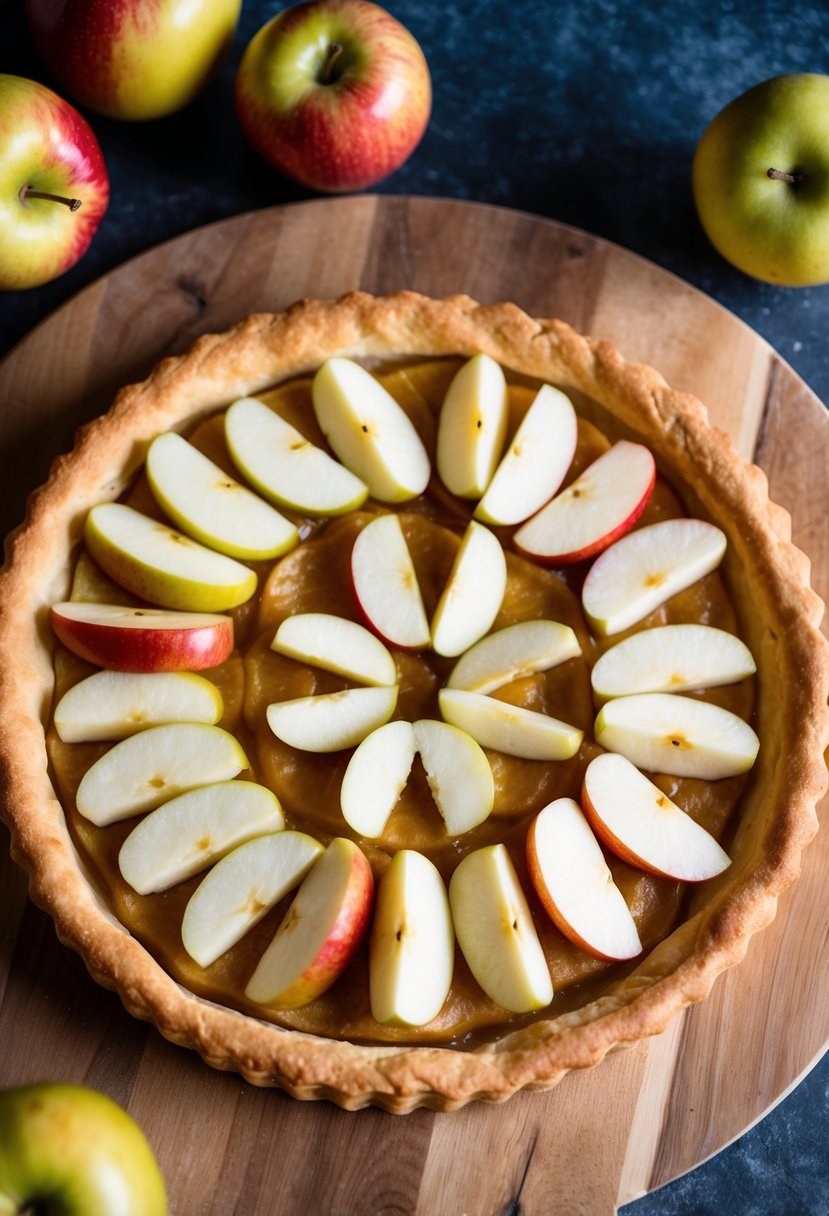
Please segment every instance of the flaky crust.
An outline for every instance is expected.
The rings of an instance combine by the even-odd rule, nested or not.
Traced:
[[[130,1014],[152,1021],[167,1039],[195,1049],[214,1067],[237,1070],[254,1084],[278,1086],[299,1099],[327,1098],[350,1110],[373,1104],[398,1114],[423,1106],[451,1111],[476,1098],[500,1102],[521,1088],[551,1088],[568,1070],[596,1065],[609,1051],[661,1031],[682,1008],[705,997],[717,976],[741,959],[753,934],[773,919],[780,893],[799,876],[801,851],[818,829],[814,806],[828,785],[823,753],[829,741],[827,645],[818,628],[824,607],[808,584],[808,560],[791,545],[788,514],[769,501],[764,473],[739,459],[726,436],[710,426],[698,400],[673,390],[650,368],[626,363],[612,345],[581,337],[561,321],[533,319],[512,304],[482,306],[463,295],[436,301],[408,292],[379,299],[356,292],[337,301],[304,301],[280,315],[253,315],[225,334],[201,337],[188,354],[161,362],[145,382],[122,390],[109,413],[81,430],[73,453],[56,461],[47,484],[32,496],[24,525],[12,538],[0,585],[0,753],[5,808],[15,857],[29,873],[31,898],[52,915],[62,941],[79,951],[96,980],[117,990]],[[725,572],[746,641],[757,659],[760,753],[731,852],[733,864],[722,878],[707,884],[689,918],[607,993],[579,1010],[531,1025],[469,1052],[428,1046],[362,1046],[289,1031],[209,1003],[183,990],[104,908],[80,866],[48,774],[44,733],[51,697],[53,642],[45,620],[49,604],[67,596],[72,555],[90,506],[118,496],[140,466],[151,438],[284,379],[314,369],[331,354],[386,361],[420,356],[469,355],[484,350],[505,367],[583,394],[615,418],[615,429],[647,443],[694,513],[718,523],[729,539]]]

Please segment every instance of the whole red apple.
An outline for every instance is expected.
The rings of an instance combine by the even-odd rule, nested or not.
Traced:
[[[0,290],[18,290],[43,284],[72,267],[87,249],[107,208],[109,197],[109,179],[100,147],[88,123],[70,104],[39,83],[16,76],[0,75]]]
[[[236,112],[244,132],[256,151],[285,175],[313,189],[329,192],[359,190],[372,185],[401,166],[419,143],[428,122],[431,105],[431,83],[426,60],[416,39],[390,14],[368,0],[308,0],[277,15],[258,32],[247,47],[235,79]]]

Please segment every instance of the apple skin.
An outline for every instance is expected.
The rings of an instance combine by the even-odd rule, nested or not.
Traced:
[[[206,617],[204,625],[177,629],[121,627],[86,620],[61,613],[62,605],[54,605],[50,610],[50,624],[58,639],[76,655],[98,666],[117,671],[148,673],[203,670],[218,666],[231,655],[234,644],[233,621],[231,617]],[[152,621],[155,610],[122,609],[126,613],[147,613],[148,621]]]
[[[0,290],[14,291],[42,285],[71,268],[87,250],[109,203],[109,181],[104,159],[94,133],[84,118],[67,102],[45,86],[25,78],[2,74],[0,78],[0,179],[4,183],[0,195]],[[62,202],[22,197],[26,188],[81,202],[74,211]]]
[[[241,0],[26,0],[26,15],[40,57],[69,96],[98,113],[121,120],[141,121],[169,115],[189,103],[207,84],[230,47],[241,10]]]
[[[804,73],[774,77],[740,95],[716,115],[703,134],[696,149],[692,171],[693,194],[699,217],[707,236],[721,255],[744,273],[772,284],[796,287],[829,282],[829,75]],[[769,177],[769,170],[798,177],[797,181]]]
[[[235,79],[235,107],[240,126],[256,151],[283,174],[312,189],[327,193],[361,190],[386,177],[405,162],[419,142],[427,126],[431,108],[431,81],[425,58],[417,41],[390,13],[366,0],[311,0],[279,13],[255,35],[244,54]]]
[[[139,1126],[116,1102],[95,1090],[69,1084],[46,1083],[10,1088],[0,1093],[0,1211],[35,1211],[46,1216],[134,1216],[163,1216],[167,1211],[165,1184],[150,1145]]]

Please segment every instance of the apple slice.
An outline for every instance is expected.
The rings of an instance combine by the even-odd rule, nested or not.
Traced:
[[[244,751],[233,735],[214,725],[174,723],[151,727],[117,743],[89,768],[80,782],[75,798],[78,812],[98,826],[104,826],[149,810],[188,790],[204,784],[231,779],[249,766]]]
[[[312,387],[313,407],[320,427],[331,448],[348,469],[367,484],[371,496],[381,502],[400,502],[417,497],[426,489],[430,475],[429,457],[419,435],[405,412],[381,384],[359,364],[347,358],[332,357],[325,362],[315,375]]]
[[[534,926],[528,905],[506,848],[500,843],[468,853],[453,872],[449,887],[449,898],[458,944],[474,977],[487,996],[511,1013],[525,1013],[545,1007],[553,999],[553,988],[546,960]]]
[[[496,525],[516,525],[537,512],[558,490],[570,467],[576,450],[578,431],[576,415],[570,397],[549,385],[543,385],[530,406],[475,511],[475,518]]]
[[[219,612],[246,602],[256,589],[257,580],[255,572],[230,557],[217,553],[164,524],[120,503],[101,503],[89,510],[84,529],[84,539],[91,555],[110,577],[133,594],[162,607],[200,612]]]
[[[439,706],[445,720],[465,731],[483,747],[527,759],[550,760],[565,760],[575,755],[581,745],[583,734],[581,730],[545,714],[530,710],[484,695],[459,689],[443,688],[439,694]]]
[[[280,624],[270,648],[277,652],[335,673],[364,685],[394,685],[397,681],[397,670],[391,654],[372,632],[355,622],[326,613],[302,613],[287,618]]]
[[[389,720],[394,711],[399,688],[395,686],[348,689],[334,693],[308,696],[271,704],[267,707],[266,714],[268,724],[275,735],[284,742],[300,750],[320,753],[336,751],[356,746],[370,733]]]
[[[368,735],[358,746],[350,759],[341,783],[340,799],[343,816],[351,828],[365,838],[375,838],[380,836],[408,780],[416,752],[414,727],[407,721],[394,721],[381,726]]]
[[[229,453],[238,470],[258,492],[279,505],[303,513],[326,516],[339,514],[358,508],[368,496],[367,485],[326,452],[312,443],[278,414],[256,398],[242,398],[233,403],[225,414],[225,437]]]
[[[714,838],[675,804],[622,755],[603,754],[591,761],[585,773],[582,797],[583,808],[595,832],[610,850],[627,862],[657,875],[680,881],[700,882],[719,874],[730,865],[730,859]]]
[[[284,829],[285,819],[279,801],[269,789],[253,782],[229,780],[200,786],[171,799],[144,817],[126,838],[119,852],[118,862],[123,878],[141,895],[165,890],[206,868],[239,844],[256,836]]]
[[[296,545],[299,535],[295,525],[257,495],[243,486],[176,432],[167,432],[157,436],[151,443],[146,455],[145,470],[152,493],[165,514],[187,534],[207,546],[229,556],[252,561],[269,559],[280,555]]]
[[[438,870],[425,856],[412,850],[401,850],[392,858],[379,884],[369,946],[369,990],[372,1017],[382,1025],[421,1026],[431,1021],[439,1014],[449,992],[454,969],[454,933],[446,888]]]
[[[584,611],[595,632],[603,636],[611,635],[625,630],[718,566],[726,550],[726,537],[718,527],[697,519],[680,518],[666,520],[643,528],[617,542],[592,565],[583,584],[582,599]]]
[[[388,644],[406,649],[418,649],[430,645],[431,635],[416,574],[399,519],[395,514],[380,515],[361,530],[353,545],[351,559],[351,575],[354,594],[359,608],[369,626]]]
[[[534,888],[547,913],[565,937],[590,954],[609,962],[633,958],[643,950],[634,921],[621,892],[614,882],[598,842],[578,803],[570,798],[560,798],[547,805],[532,821],[526,841],[527,865]]]
[[[58,737],[65,743],[120,740],[148,727],[175,722],[216,724],[223,715],[223,700],[217,687],[206,678],[187,672],[156,673],[152,674],[100,670],[64,692],[55,709],[54,722]]]
[[[187,953],[202,967],[208,967],[252,929],[279,900],[300,883],[323,851],[323,847],[311,837],[301,832],[286,830],[259,836],[237,847],[215,864],[193,893],[185,909],[181,926],[182,942]]]
[[[609,751],[623,755],[639,768],[654,772],[713,781],[748,771],[753,766],[759,747],[759,740],[752,728],[737,715],[714,704],[681,695],[655,693],[616,698],[608,702],[597,715],[594,728],[595,742]]]
[[[436,443],[436,464],[441,480],[450,492],[461,497],[476,498],[483,493],[491,479],[503,447],[508,421],[508,398],[506,381],[500,365],[488,355],[479,353],[463,364],[451,381],[440,412]]]
[[[309,1003],[331,986],[349,963],[368,927],[373,902],[374,881],[370,865],[358,846],[345,838],[338,837],[333,839],[306,876],[272,941],[262,956],[245,990],[245,996],[251,1001],[284,1010],[299,1008]]]
[[[489,761],[479,745],[466,731],[441,721],[422,719],[413,724],[415,741],[433,798],[451,837],[457,837],[482,823],[491,813],[494,801],[494,781]]]
[[[507,578],[506,560],[500,542],[494,534],[481,524],[471,521],[465,531],[447,582],[436,607],[431,624],[431,646],[436,653],[449,657],[458,655],[479,640],[491,627],[498,613],[506,590]]]
[[[487,694],[517,679],[547,670],[581,654],[581,650],[574,631],[568,626],[552,621],[538,619],[521,622],[504,628],[482,639],[463,654],[454,667],[447,681],[448,688]]]
[[[570,485],[553,499],[515,533],[514,539],[519,548],[543,563],[569,564],[595,556],[632,528],[644,510],[655,484],[656,469],[652,453],[642,445],[621,440],[596,460]]]
[[[621,696],[654,692],[679,692],[692,689],[708,688],[738,682],[757,671],[751,653],[739,638],[723,630],[704,625],[677,624],[654,628],[631,635],[604,652],[593,667],[591,677],[594,694],[602,701]]]
[[[190,613],[98,603],[67,601],[51,606],[50,624],[58,639],[72,652],[87,661],[113,670],[144,673],[207,669],[220,665],[231,655],[235,643],[232,617],[205,613]]]

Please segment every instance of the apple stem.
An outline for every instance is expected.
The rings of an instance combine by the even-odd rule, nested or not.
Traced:
[[[326,57],[319,71],[318,80],[320,84],[325,85],[331,84],[335,80],[334,70],[334,66],[341,55],[343,51],[343,45],[337,42],[333,42],[329,47],[327,51]]]
[[[46,192],[37,191],[28,186],[24,186],[19,193],[20,198],[23,203],[28,199],[40,199],[60,203],[67,206],[72,213],[76,211],[82,206],[82,200],[75,198],[70,198]]]
[[[773,180],[781,180],[793,184],[799,184],[803,179],[803,174],[799,172],[791,173],[778,170],[770,167],[767,171],[767,176]]]

